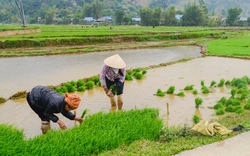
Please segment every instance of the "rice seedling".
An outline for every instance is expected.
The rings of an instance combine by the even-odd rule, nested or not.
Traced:
[[[177,96],[184,97],[185,95],[186,94],[182,91],[178,93],[177,92]]]
[[[125,80],[131,81],[132,79],[133,81],[133,78],[131,74],[127,73],[126,72]]]
[[[158,89],[156,94],[157,96],[161,96],[161,97],[165,96],[165,93],[160,89]]]
[[[200,98],[199,97],[195,98],[195,108],[199,108],[199,107],[203,102],[204,101]]]
[[[204,80],[201,80],[200,84],[201,82],[201,86],[202,86],[206,85],[204,84]]]
[[[216,115],[221,115],[225,114],[225,112],[223,108],[219,108],[216,112]]]
[[[193,90],[193,86],[195,85],[189,85],[185,86],[184,90]]]
[[[225,82],[225,79],[221,79],[219,83],[218,82],[218,87],[220,87],[224,86]]]
[[[89,89],[93,89],[94,87],[94,82],[93,81],[89,81],[85,83],[85,86],[87,90]]]
[[[212,80],[210,84],[210,87],[213,87],[216,83],[216,81]]]
[[[230,94],[231,92],[231,97],[233,97],[234,98],[237,92],[237,90],[238,89],[235,88],[231,89]]]
[[[214,106],[213,109],[219,110],[217,109],[221,108],[225,108],[224,107],[222,103],[218,101]]]
[[[193,123],[195,124],[199,123],[201,119],[200,118],[198,115],[194,115],[192,119]]]
[[[166,94],[173,94],[175,90],[175,86],[171,86],[167,89]]]
[[[198,94],[198,91],[196,89],[192,91],[192,94]]]
[[[208,87],[204,86],[203,85],[201,89],[203,94],[207,94],[211,91],[209,91]]]
[[[88,109],[85,109],[82,114],[81,117],[82,118],[84,118],[85,114],[86,116],[87,110]]]

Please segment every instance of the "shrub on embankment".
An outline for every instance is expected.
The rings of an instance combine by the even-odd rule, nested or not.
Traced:
[[[128,145],[134,141],[141,139],[154,140],[159,139],[160,132],[163,127],[162,120],[158,119],[159,111],[156,109],[145,109],[141,110],[133,110],[116,112],[106,113],[100,112],[96,114],[87,116],[83,124],[76,126],[71,129],[63,131],[62,130],[50,131],[45,135],[41,135],[28,140],[24,140],[23,132],[11,126],[4,125],[0,125],[0,151],[1,155],[61,155],[84,155],[97,154],[104,151],[114,149],[122,145]]]

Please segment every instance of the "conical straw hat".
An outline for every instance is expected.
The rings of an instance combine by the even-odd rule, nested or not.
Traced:
[[[126,67],[126,64],[122,58],[117,54],[114,55],[109,57],[104,60],[104,63],[108,66],[114,68],[121,69]]]

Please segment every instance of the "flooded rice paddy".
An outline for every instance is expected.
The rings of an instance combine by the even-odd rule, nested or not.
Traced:
[[[248,68],[250,65],[250,61],[246,60],[216,57],[200,57],[200,47],[171,47],[173,48],[154,49],[106,52],[90,53],[86,54],[51,56],[32,57],[16,58],[0,58],[1,72],[1,89],[0,96],[7,97],[21,90],[28,90],[37,85],[56,85],[65,82],[99,74],[104,59],[107,57],[117,53],[124,59],[127,64],[127,69],[142,67],[147,67],[151,65],[157,65],[161,63],[167,63],[188,58],[195,58],[191,60],[170,65],[147,70],[145,77],[141,80],[126,81],[124,91],[124,103],[123,110],[147,108],[158,108],[160,111],[160,116],[167,125],[175,125],[192,124],[192,118],[194,114],[198,115],[204,120],[209,120],[216,117],[213,110],[207,107],[212,106],[223,96],[230,97],[230,91],[227,87],[213,88],[211,93],[205,95],[200,93],[201,84],[202,79],[208,87],[213,79],[218,83],[223,77],[226,81],[244,76],[250,76],[250,72]],[[5,123],[14,125],[23,130],[26,137],[31,137],[41,134],[40,125],[40,120],[36,114],[30,109],[25,99],[18,100],[9,100],[3,104],[0,104],[0,124]],[[101,111],[108,112],[110,108],[109,100],[101,87],[96,87],[92,90],[88,90],[78,93],[82,100],[81,104],[76,111],[79,117],[84,109],[89,109],[88,114],[92,114]],[[183,91],[184,87],[191,84],[200,92],[194,96],[191,91],[184,91],[185,96],[181,97],[174,95],[167,95],[163,97],[154,96],[159,88],[165,92],[171,86],[175,86],[175,93]],[[67,119],[60,114],[57,114],[66,124],[68,128],[74,127],[75,122]],[[196,109],[194,100],[197,96],[203,99],[203,105],[198,109]],[[52,129],[58,129],[58,124],[52,123]],[[167,102],[169,105],[169,114],[167,114]]]

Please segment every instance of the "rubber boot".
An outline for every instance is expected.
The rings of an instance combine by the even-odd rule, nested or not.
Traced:
[[[123,102],[122,95],[118,95],[117,97],[118,109],[118,110],[122,110]]]
[[[50,130],[51,129],[50,124],[50,122],[48,121],[42,121],[41,124],[41,129],[43,134],[46,134],[48,130]]]
[[[111,109],[110,111],[115,111],[116,109],[116,103],[115,96],[111,96],[113,97],[110,97]]]

